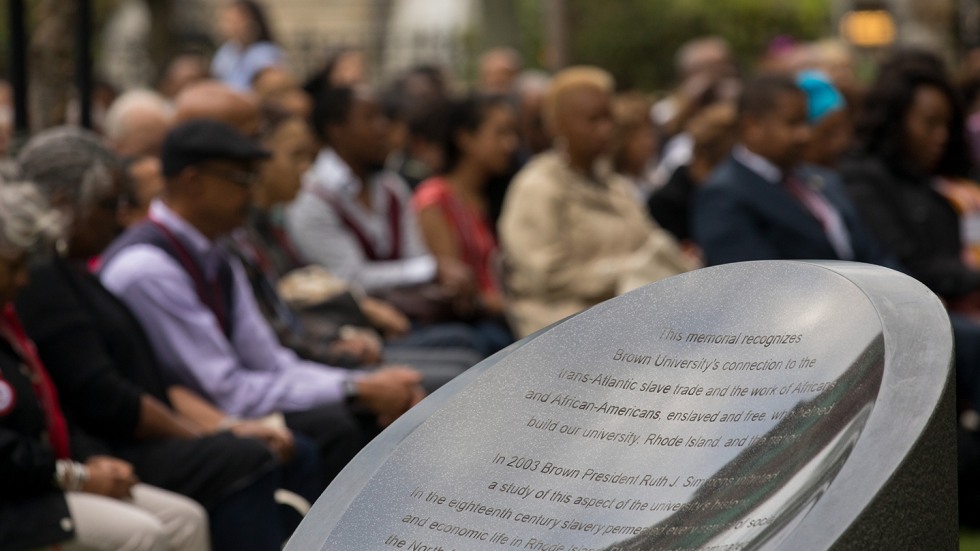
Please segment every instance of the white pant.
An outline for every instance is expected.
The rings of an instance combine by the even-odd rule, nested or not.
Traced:
[[[132,489],[133,499],[124,501],[82,492],[66,492],[66,498],[76,533],[76,539],[61,545],[62,551],[210,551],[210,545],[207,512],[198,504],[189,498],[145,484],[137,484]]]

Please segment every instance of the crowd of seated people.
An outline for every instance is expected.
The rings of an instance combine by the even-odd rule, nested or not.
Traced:
[[[479,81],[469,88],[450,80],[451,69],[423,63],[387,81],[373,82],[365,50],[341,47],[312,75],[294,74],[255,2],[237,1],[222,9],[224,44],[212,63],[194,55],[175,58],[156,90],[127,90],[107,109],[102,134],[67,126],[42,130],[7,155],[0,182],[0,437],[0,513],[0,548],[279,550],[304,509],[375,435],[456,376],[518,339],[639,286],[704,266],[749,260],[828,259],[873,263],[900,270],[922,281],[946,303],[955,335],[957,389],[964,449],[961,496],[980,496],[980,477],[969,476],[980,457],[980,378],[980,189],[974,165],[970,110],[942,59],[927,50],[892,50],[863,87],[841,46],[826,42],[784,45],[757,67],[740,67],[722,37],[699,37],[677,48],[677,87],[661,96],[617,88],[614,76],[598,66],[573,66],[551,74],[525,70],[517,52],[495,48],[480,59]],[[980,498],[960,498],[964,523],[980,524]],[[302,506],[283,508],[284,492]],[[966,79],[966,99],[980,86]]]

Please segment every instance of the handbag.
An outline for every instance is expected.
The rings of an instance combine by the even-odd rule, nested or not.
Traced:
[[[371,293],[372,296],[390,303],[397,308],[413,321],[423,324],[431,324],[458,320],[451,297],[437,283],[427,283],[414,285],[396,287]]]

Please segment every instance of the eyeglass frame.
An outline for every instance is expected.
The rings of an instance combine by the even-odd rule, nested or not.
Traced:
[[[260,176],[259,172],[255,170],[246,170],[224,169],[211,166],[204,164],[196,166],[198,170],[203,173],[226,180],[245,189],[251,189],[258,183]]]

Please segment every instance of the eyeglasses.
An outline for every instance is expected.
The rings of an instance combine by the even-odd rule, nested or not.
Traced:
[[[220,169],[211,167],[201,167],[201,172],[223,179],[247,189],[253,187],[257,182],[260,175],[256,172],[245,171]]]

